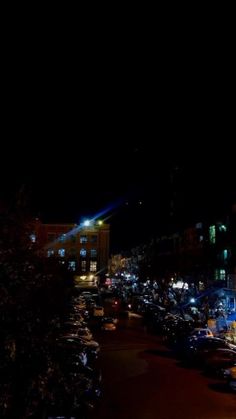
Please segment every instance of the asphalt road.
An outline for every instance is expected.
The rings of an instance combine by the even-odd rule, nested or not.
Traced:
[[[116,331],[112,332],[95,331],[94,335],[101,345],[101,365],[103,377],[103,397],[99,407],[92,416],[97,419],[200,419],[236,419],[236,395],[228,392],[223,382],[207,378],[198,370],[183,368],[161,342],[160,338],[147,332],[144,327],[140,318],[132,317],[120,322]]]

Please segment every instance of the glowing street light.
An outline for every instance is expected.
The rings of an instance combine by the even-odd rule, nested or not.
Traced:
[[[98,222],[98,225],[100,225],[100,227],[103,223],[102,219],[101,221],[100,219]]]
[[[87,227],[90,226],[91,222],[90,220],[85,220],[83,224],[86,228]]]

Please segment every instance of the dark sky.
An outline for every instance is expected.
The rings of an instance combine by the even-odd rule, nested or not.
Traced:
[[[191,45],[177,44],[173,39],[169,49],[148,49],[143,41],[123,44],[124,48],[117,44],[110,48],[93,43],[93,49],[82,50],[53,37],[46,41],[39,37],[34,42],[28,37],[15,37],[7,51],[4,66],[2,105],[1,188],[3,199],[10,201],[22,184],[26,186],[32,213],[41,217],[43,221],[79,222],[82,215],[92,215],[120,201],[110,214],[112,250],[124,249],[169,228],[170,203],[174,196],[176,223],[187,224],[204,216],[217,214],[232,201],[235,194],[235,160],[234,156],[235,126],[235,109],[233,102],[235,86],[232,54],[227,54],[227,48],[219,41],[200,47],[196,42]]]
[[[37,141],[33,142],[28,146],[19,143],[19,150],[13,154],[8,146],[9,157],[5,163],[4,185],[3,189],[5,197],[12,197],[21,185],[25,185],[30,207],[33,214],[39,216],[44,222],[79,222],[82,216],[92,216],[106,208],[110,209],[107,214],[111,227],[112,250],[127,249],[131,246],[158,234],[168,232],[170,227],[171,200],[174,202],[174,214],[177,225],[187,225],[192,222],[196,222],[209,215],[215,216],[229,205],[235,195],[234,168],[228,152],[209,153],[193,142],[186,147],[174,151],[170,142],[166,149],[163,145],[165,139],[153,140],[152,144],[147,140],[133,145],[121,140],[111,138],[106,145],[100,141],[94,145],[78,140],[77,149],[71,140],[67,139],[63,144],[56,143],[50,147]]]

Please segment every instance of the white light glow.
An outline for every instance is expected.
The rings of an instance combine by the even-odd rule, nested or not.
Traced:
[[[178,281],[175,283],[173,283],[173,288],[177,288],[188,289],[188,285],[187,283],[183,283],[183,281]]]

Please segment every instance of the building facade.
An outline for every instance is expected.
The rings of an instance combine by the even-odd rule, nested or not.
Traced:
[[[42,256],[52,258],[57,258],[61,263],[66,264],[69,269],[79,275],[98,275],[107,270],[109,254],[109,242],[110,230],[109,225],[102,222],[93,220],[87,221],[80,225],[72,224],[44,224],[37,220],[31,239],[36,242],[39,250]]]
[[[193,226],[187,228],[174,234],[157,238],[151,248],[149,252],[152,256],[151,261],[155,269],[157,274],[165,276],[174,276],[174,273],[183,277],[187,277],[192,278],[193,282],[203,281],[206,285],[226,287],[236,289],[236,221],[235,223],[236,213],[234,206],[232,211],[226,216],[211,222],[199,222]]]

